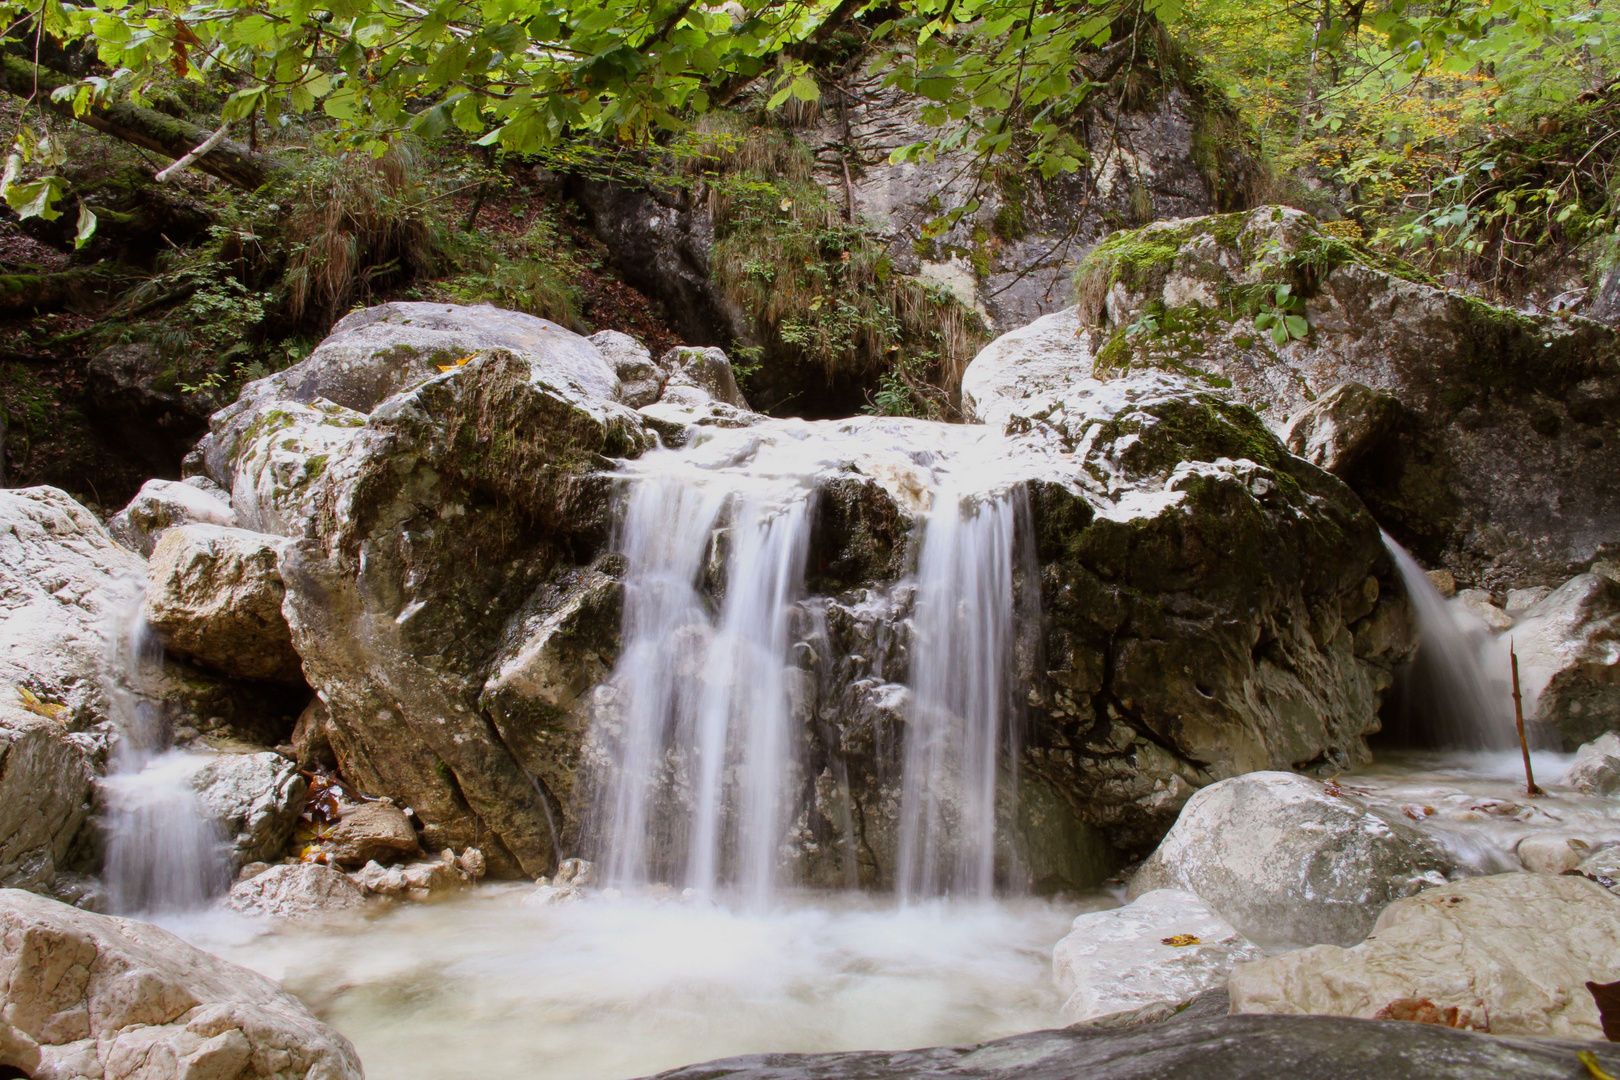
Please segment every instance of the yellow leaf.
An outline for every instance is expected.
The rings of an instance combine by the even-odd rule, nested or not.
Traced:
[[[55,721],[65,723],[68,710],[66,706],[60,704],[45,702],[28,689],[18,686],[16,689],[21,699],[22,706],[25,710]]]
[[[1170,937],[1163,938],[1161,943],[1174,947],[1183,947],[1201,944],[1201,940],[1197,936],[1186,934],[1178,934]]]
[[[1602,1068],[1594,1054],[1589,1051],[1578,1051],[1576,1057],[1585,1065],[1593,1080],[1616,1080],[1616,1078]]]
[[[447,372],[453,370],[457,367],[466,365],[474,356],[471,354],[453,361],[450,365],[438,365],[438,370],[442,372]]]

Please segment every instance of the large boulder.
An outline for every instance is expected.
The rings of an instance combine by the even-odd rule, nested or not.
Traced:
[[[1494,589],[1561,582],[1593,561],[1601,540],[1620,531],[1620,495],[1608,479],[1620,469],[1620,443],[1603,434],[1620,414],[1620,334],[1583,318],[1535,316],[1499,309],[1435,283],[1415,269],[1324,231],[1310,215],[1277,206],[1247,213],[1158,223],[1109,238],[1087,257],[1075,280],[1100,373],[1158,369],[1200,374],[1280,428],[1291,418],[1360,433],[1335,467],[1397,539],[1429,565],[1444,564],[1463,582]],[[1302,315],[1309,332],[1277,343],[1255,315]],[[1349,400],[1337,389],[1348,382],[1375,392]],[[1390,419],[1387,394],[1399,402],[1399,416]],[[1290,288],[1278,308],[1278,286]]]
[[[1190,893],[1175,890],[1154,890],[1118,909],[1080,915],[1054,950],[1054,978],[1066,997],[1062,1016],[1071,1023],[1116,1024],[1166,1018],[1188,1005],[1198,994],[1223,986],[1234,964],[1260,958],[1265,954]]]
[[[1571,750],[1608,732],[1620,731],[1620,583],[1596,573],[1576,576],[1522,613],[1512,629],[1512,643],[1517,653],[1527,718],[1536,720],[1554,743]]]
[[[1262,769],[1340,770],[1370,760],[1364,737],[1378,728],[1379,697],[1412,647],[1406,615],[1377,525],[1343,482],[1289,453],[1255,414],[1204,381],[1172,372],[1097,370],[1079,309],[1067,309],[999,338],[979,354],[963,378],[964,404],[986,423],[1011,435],[1030,458],[1030,511],[1041,574],[1045,669],[1034,676],[1024,765],[1124,849],[1143,850],[1159,840],[1194,789],[1227,777]],[[1055,455],[1044,469],[1035,466],[1037,446]]]
[[[351,1044],[268,978],[205,953],[164,930],[139,922],[89,913],[9,888],[0,892],[0,1071],[39,1078],[100,1077],[186,1077],[195,1080],[361,1080],[364,1073]]]
[[[288,843],[303,807],[308,784],[292,762],[273,751],[241,754],[225,753],[214,755],[191,777],[202,812],[219,823],[231,840],[234,865],[277,859]]]
[[[226,492],[206,476],[192,476],[183,481],[156,479],[147,481],[128,505],[108,522],[108,531],[119,543],[149,558],[164,530],[174,526],[194,523],[235,526],[238,520]]]
[[[1383,1019],[1414,1019],[1482,1032],[1601,1039],[1604,1033],[1597,1005],[1586,984],[1620,981],[1620,899],[1585,877],[1506,874],[1461,881],[1392,903],[1379,917],[1373,936],[1349,950],[1325,945],[1241,965],[1229,981],[1234,1013],[1322,1014]]]
[[[0,685],[0,888],[41,889],[51,884],[59,868],[66,864],[71,847],[90,810],[93,778],[93,756],[84,737],[71,735],[60,720],[22,709],[11,685]]]
[[[1133,896],[1159,888],[1189,889],[1246,936],[1265,945],[1356,944],[1370,933],[1381,910],[1395,900],[1443,882],[1452,862],[1436,843],[1391,815],[1370,806],[1341,789],[1290,773],[1259,772],[1207,786],[1190,799],[1167,837],[1130,882]]]
[[[983,1044],[910,1050],[804,1054],[755,1054],[692,1065],[659,1074],[654,1080],[915,1080],[1074,1080],[1273,1080],[1280,1077],[1308,1077],[1312,1080],[1473,1080],[1485,1076],[1532,1080],[1567,1080],[1582,1075],[1577,1053],[1590,1053],[1600,1068],[1612,1073],[1620,1066],[1620,1049],[1604,1043],[1522,1037],[1490,1037],[1433,1025],[1330,1017],[1192,1015],[1120,1031],[1086,1026],[1024,1034]]]
[[[420,850],[416,834],[408,816],[390,803],[380,801],[345,807],[340,820],[332,829],[326,845],[331,861],[346,869],[358,869],[370,862],[393,863],[417,854]]]
[[[291,405],[313,406],[322,401],[363,416],[381,402],[484,350],[505,349],[530,364],[533,376],[567,395],[611,399],[618,389],[618,375],[595,345],[549,320],[485,305],[474,306],[402,301],[359,310],[345,317],[307,358],[292,367],[244,387],[236,403],[214,415],[202,451],[210,475],[230,489],[236,461],[249,451],[238,443],[256,425],[264,426],[267,408]],[[267,526],[250,520],[244,523],[260,529]]]
[[[363,907],[366,901],[364,892],[350,877],[332,868],[315,863],[300,862],[275,865],[237,882],[231,889],[227,901],[229,907],[245,915],[294,920],[310,919]]]
[[[217,525],[193,524],[172,527],[163,534],[152,555],[143,612],[147,622],[162,633],[167,649],[231,677],[302,684],[301,665],[280,607],[285,592],[277,566],[284,540],[269,535]]]

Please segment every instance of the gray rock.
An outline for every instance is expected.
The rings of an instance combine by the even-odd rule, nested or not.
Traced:
[[[1620,730],[1620,583],[1596,574],[1579,574],[1521,615],[1511,635],[1518,657],[1527,719],[1533,719],[1570,749],[1592,741],[1607,732]]]
[[[108,522],[108,531],[118,542],[148,558],[164,530],[177,525],[195,523],[234,526],[239,522],[229,502],[230,495],[207,477],[199,476],[180,481],[156,479],[147,481],[133,500]]]
[[[716,401],[742,410],[748,410],[747,403],[737,386],[730,362],[724,351],[717,348],[699,348],[687,346],[679,346],[668,351],[659,364],[670,373],[666,387],[683,386],[700,390]]]
[[[1189,892],[1155,889],[1121,908],[1080,915],[1054,950],[1054,978],[1067,997],[1063,1010],[1064,1018],[1071,1023],[1116,1024],[1125,1019],[1138,1024],[1151,1016],[1161,1019],[1179,1012],[1201,993],[1223,986],[1234,964],[1261,958],[1265,954]]]
[[[1190,890],[1250,939],[1263,945],[1356,944],[1370,933],[1381,909],[1394,900],[1444,882],[1451,861],[1432,840],[1347,793],[1293,773],[1259,772],[1215,783],[1194,795],[1165,839],[1130,882],[1129,896],[1168,887]]]
[[[1547,586],[1535,586],[1530,588],[1509,590],[1504,608],[1508,615],[1517,617],[1537,605],[1551,593],[1552,589]]]
[[[1495,605],[1489,592],[1477,589],[1461,589],[1455,595],[1456,605],[1479,621],[1486,629],[1494,633],[1505,631],[1514,625],[1514,620],[1502,609]]]
[[[285,591],[277,565],[285,541],[275,536],[217,525],[188,524],[167,529],[152,555],[143,612],[149,624],[161,632],[169,650],[232,677],[302,684],[302,672],[281,607]]]
[[[206,429],[208,414],[220,405],[214,393],[204,388],[190,394],[181,389],[175,361],[164,357],[155,346],[141,342],[110,346],[93,357],[87,366],[88,406],[110,443],[152,472],[173,468],[173,463],[186,453],[194,439]]]
[[[1610,732],[1589,743],[1582,745],[1561,779],[1561,783],[1585,794],[1609,796],[1620,795],[1620,734]]]
[[[1347,382],[1332,388],[1288,419],[1282,439],[1290,451],[1337,475],[1344,475],[1392,431],[1399,418],[1400,406],[1393,394],[1373,390],[1359,383]]]
[[[295,920],[311,919],[364,906],[365,894],[348,876],[327,866],[301,862],[272,866],[267,871],[232,885],[227,902],[231,908],[246,915]]]
[[[658,1074],[658,1080],[1002,1080],[1272,1080],[1283,1077],[1309,1077],[1313,1080],[1475,1080],[1482,1076],[1512,1077],[1516,1080],[1571,1080],[1576,1052],[1590,1052],[1607,1072],[1620,1068],[1620,1049],[1587,1041],[1481,1035],[1428,1024],[1307,1016],[1190,1016],[1116,1031],[1083,1027],[1030,1033],[984,1044],[901,1051],[751,1055],[698,1064]]]
[[[1586,859],[1576,868],[1577,872],[1595,881],[1620,897],[1620,846],[1614,846],[1600,850]]]
[[[292,762],[273,752],[242,754],[218,754],[195,773],[192,780],[203,812],[219,823],[232,840],[234,865],[278,859],[287,844],[302,810],[308,785]]]
[[[350,869],[362,867],[369,862],[394,863],[418,854],[420,848],[414,828],[404,812],[387,801],[345,806],[340,821],[332,830],[328,845],[331,861],[343,868]]]
[[[184,1077],[200,1080],[362,1080],[363,1071],[351,1044],[268,978],[205,953],[164,930],[140,922],[94,914],[20,891],[0,890],[0,982],[6,1007],[0,1017],[0,1066],[34,1077]]]
[[[1242,965],[1233,972],[1229,985],[1234,1013],[1321,1014],[1380,1019],[1412,1019],[1498,1034],[1602,1039],[1603,1029],[1598,1008],[1585,984],[1620,981],[1620,899],[1583,877],[1565,875],[1507,874],[1466,879],[1393,903],[1381,913],[1371,938],[1350,949],[1324,945]]]

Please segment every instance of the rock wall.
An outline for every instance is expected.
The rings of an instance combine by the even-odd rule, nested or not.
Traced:
[[[1271,206],[1250,213],[1162,223],[1108,239],[1078,272],[1082,319],[1098,372],[1183,371],[1255,409],[1276,429],[1347,381],[1387,394],[1356,406],[1368,418],[1353,453],[1333,466],[1392,535],[1426,562],[1449,567],[1459,582],[1493,589],[1558,584],[1607,554],[1620,530],[1620,499],[1609,479],[1620,467],[1620,343],[1613,329],[1578,317],[1523,316],[1441,288],[1411,269],[1323,231],[1313,219],[1297,211]],[[1284,333],[1280,342],[1254,316],[1291,314],[1305,319],[1304,335]],[[1278,307],[1278,285],[1290,289]]]

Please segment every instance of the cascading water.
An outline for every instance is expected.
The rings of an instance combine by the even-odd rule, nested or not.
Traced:
[[[1504,750],[1518,745],[1509,687],[1505,679],[1491,677],[1482,659],[1491,649],[1491,635],[1462,625],[1440,592],[1412,556],[1386,533],[1383,539],[1396,564],[1415,615],[1420,638],[1419,650],[1402,682],[1402,711],[1412,718],[1412,725],[1441,748],[1465,750]]]
[[[978,899],[988,899],[994,890],[998,778],[1012,756],[1004,752],[1013,734],[1009,721],[1014,705],[1013,655],[1015,543],[1022,491],[975,495],[952,489],[939,492],[925,528],[917,575],[917,601],[911,677],[912,701],[906,732],[900,836],[896,883],[901,899],[948,894]]]
[[[108,633],[109,647],[102,685],[117,735],[102,792],[106,803],[104,876],[116,910],[123,913],[177,911],[202,906],[229,884],[229,865],[219,827],[201,814],[191,778],[206,759],[169,748],[169,734],[160,707],[142,692],[161,662],[162,649],[141,616],[142,591],[135,588],[133,597],[118,606]]]
[[[931,504],[914,583],[917,598],[905,725],[896,880],[902,897],[991,895],[996,871],[998,795],[1005,796],[1015,701],[1014,598],[1023,491],[995,473],[1002,443],[982,429],[875,419],[833,423],[775,422],[740,431],[703,432],[686,449],[657,451],[627,465],[618,548],[625,561],[621,651],[612,677],[596,692],[589,755],[587,843],[609,883],[622,889],[667,882],[707,894],[728,890],[756,908],[769,903],[785,872],[785,850],[806,790],[801,755],[809,734],[796,710],[797,655],[822,647],[792,640],[791,625],[818,626],[821,599],[802,596],[818,486],[851,470],[878,477],[920,511]]]
[[[620,887],[675,880],[706,894],[727,883],[755,904],[768,902],[776,882],[793,753],[786,677],[788,611],[800,593],[814,490],[799,477],[760,477],[721,469],[690,469],[677,454],[650,455],[653,469],[630,480],[620,547],[626,561],[622,649],[612,682],[612,719],[597,728],[610,759],[596,814],[607,878]],[[721,578],[718,612],[703,591],[704,578]]]

